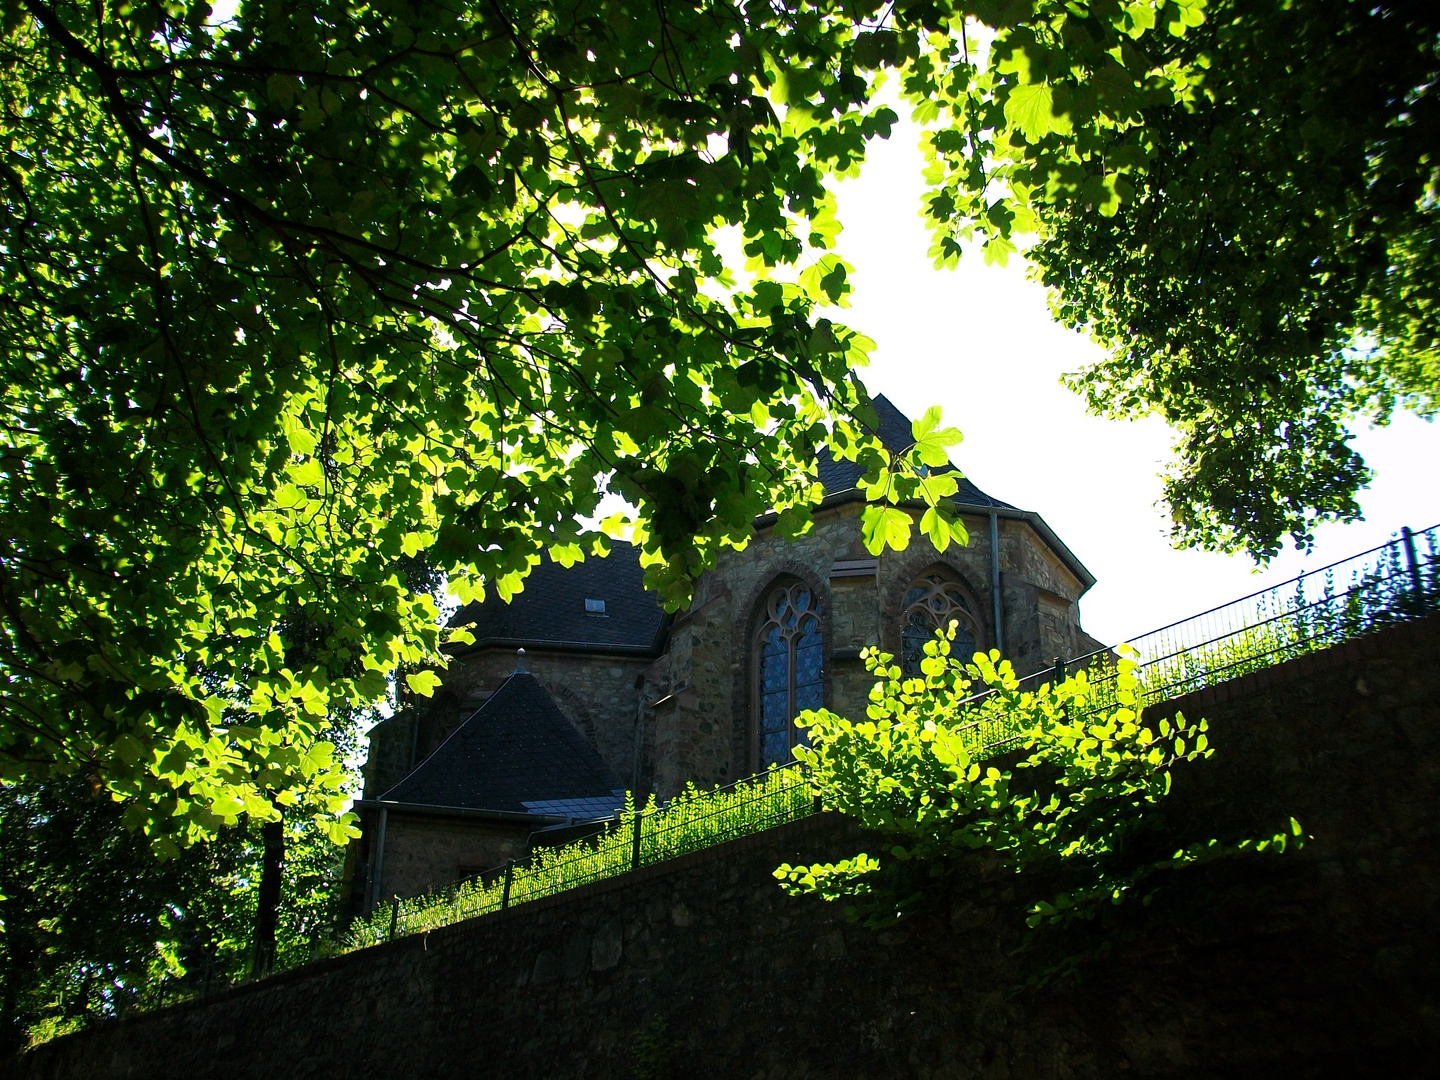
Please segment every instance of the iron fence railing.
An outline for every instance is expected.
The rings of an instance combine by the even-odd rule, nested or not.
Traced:
[[[524,859],[511,861],[442,890],[406,899],[397,898],[351,927],[348,945],[359,947],[507,908],[610,877],[809,816],[818,809],[804,774],[792,763],[708,792],[690,788],[662,806],[623,811],[610,821],[596,823],[595,835],[561,847],[538,846]]]
[[[1407,528],[1389,543],[1132,639],[1142,704],[1156,703],[1349,640],[1380,628],[1440,611],[1440,525],[1414,534]],[[340,948],[353,949],[508,908],[806,817],[821,809],[803,772],[793,763],[712,791],[687,790],[665,805],[621,811],[613,820],[595,823],[594,835],[562,846],[538,846],[523,860],[514,860],[439,891],[392,901],[353,924]],[[1117,651],[1106,648],[1077,658],[1057,658],[1053,665],[1020,679],[1022,689],[1035,689],[1084,668],[1091,685],[1092,708],[1115,704]],[[994,756],[1013,744],[1023,733],[1007,729],[1003,716],[975,724],[975,752]]]
[[[1439,525],[1416,533],[1406,527],[1390,542],[1128,640],[1136,661],[1141,704],[1155,704],[1355,638],[1378,629],[1440,611],[1440,529]],[[1072,659],[1056,658],[1053,665],[1020,679],[1022,689],[1031,689],[1084,668],[1092,685],[1091,708],[1114,705],[1117,650],[1104,649]],[[980,740],[987,749],[996,750],[1016,741],[1019,733],[996,729]]]

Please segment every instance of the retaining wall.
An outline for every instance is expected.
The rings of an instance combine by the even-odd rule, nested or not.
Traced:
[[[1181,876],[1149,906],[1120,908],[1109,953],[1081,966],[1079,980],[1023,989],[1037,961],[1016,951],[1023,929],[1018,879],[974,882],[926,914],[881,932],[846,923],[839,907],[784,897],[769,876],[776,863],[855,851],[858,839],[845,823],[826,815],[529,905],[319,964],[199,1003],[112,1024],[58,1040],[9,1063],[7,1074],[27,1078],[400,1078],[483,1076],[541,1080],[678,1076],[768,1078],[1334,1077],[1428,1075],[1440,1046],[1440,965],[1436,950],[1440,856],[1440,619],[1390,629],[1166,705],[1211,720],[1214,759],[1178,771],[1169,814],[1178,836],[1272,832],[1294,815],[1312,836],[1301,853],[1220,862]]]

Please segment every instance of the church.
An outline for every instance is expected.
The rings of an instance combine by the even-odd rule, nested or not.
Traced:
[[[774,535],[774,516],[759,517],[749,546],[721,554],[716,567],[698,578],[689,608],[671,616],[644,586],[638,550],[617,543],[609,556],[566,567],[543,560],[508,604],[493,596],[457,612],[452,622],[470,627],[475,642],[455,650],[441,686],[429,701],[411,702],[371,732],[354,875],[356,908],[447,886],[613,814],[628,790],[665,801],[691,782],[708,789],[788,761],[801,732],[792,722],[797,713],[822,706],[851,717],[863,715],[871,682],[859,654],[877,645],[917,672],[923,646],[937,628],[958,621],[957,653],[998,647],[1023,674],[1100,647],[1079,625],[1078,601],[1095,580],[1039,515],[991,497],[963,478],[952,501],[970,536],[969,545],[938,552],[917,532],[907,550],[871,555],[862,544],[860,466],[822,457],[817,468],[826,492],[809,535],[791,542]],[[911,444],[911,421],[883,396],[875,398],[881,440],[894,452]]]

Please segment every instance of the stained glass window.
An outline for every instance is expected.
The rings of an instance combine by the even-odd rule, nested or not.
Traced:
[[[958,623],[955,640],[952,645],[952,655],[967,662],[979,646],[978,623],[968,601],[958,584],[938,573],[930,573],[915,582],[905,594],[902,610],[902,634],[901,667],[906,676],[920,676],[925,643],[932,639],[937,629],[948,626],[952,620]]]
[[[804,732],[793,724],[794,717],[803,711],[823,707],[823,645],[819,613],[809,589],[801,583],[777,586],[767,598],[764,617],[756,636],[757,701],[759,768],[790,761],[795,744],[804,740]]]

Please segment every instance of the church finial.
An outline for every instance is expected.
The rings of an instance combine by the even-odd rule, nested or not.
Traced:
[[[515,673],[527,673],[524,663],[525,653],[524,647],[516,649],[516,664]]]

